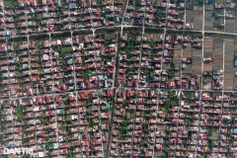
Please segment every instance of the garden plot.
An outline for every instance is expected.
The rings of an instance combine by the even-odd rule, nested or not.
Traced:
[[[207,37],[209,36],[205,37],[204,48],[204,57],[206,58],[210,57],[213,58],[213,38],[211,37]],[[212,70],[212,64],[214,63],[210,62],[204,62],[204,71],[206,71],[211,72]]]
[[[237,88],[237,75],[235,75],[234,82],[234,87],[236,91]],[[237,39],[235,39],[234,44],[234,51],[237,51]],[[236,73],[237,71],[237,67],[234,68],[234,73]],[[233,63],[233,62],[232,61],[232,63]]]
[[[230,32],[234,33],[235,31],[235,12],[234,10],[228,10],[227,9],[226,14],[231,16],[232,14],[234,17],[232,18],[228,18],[226,15],[225,28],[225,32]]]
[[[214,3],[209,5],[207,3],[205,6],[205,11],[213,11],[214,9]]]
[[[225,28],[225,32],[229,32],[234,33],[235,31],[235,20],[227,19],[226,18]]]
[[[194,26],[195,30],[202,30],[203,20],[203,10],[202,12],[203,8],[203,7],[198,6],[194,6],[194,12],[193,10],[194,15],[193,20],[194,18],[193,23],[194,21]]]
[[[236,26],[237,18],[236,20],[237,16],[235,15],[234,24],[235,22],[234,28],[235,26],[234,30],[235,28],[235,34],[237,31],[237,24]],[[235,13],[236,14],[237,12],[237,7]]]
[[[193,54],[192,50],[192,47],[190,43],[189,42],[187,46],[183,51],[183,58],[192,58],[192,52]],[[192,65],[188,65],[183,71],[183,73],[192,73]]]
[[[216,70],[222,70],[223,68],[223,39],[222,39],[218,37],[214,37],[213,44],[214,45],[213,48],[214,46],[213,51],[213,69]]]
[[[187,10],[186,13],[186,23],[193,22],[194,19],[193,18],[194,11],[192,10]],[[195,28],[195,25],[194,26]]]
[[[234,42],[234,50],[237,51],[237,39],[235,39]]]
[[[186,3],[186,9],[189,10],[193,10],[193,1],[188,0]]]
[[[201,74],[201,70],[202,60],[202,50],[200,49],[193,49],[192,63],[193,71],[194,74]]]
[[[181,65],[182,57],[181,59],[182,53],[182,46],[180,44],[176,44],[178,45],[175,45],[175,47],[173,61],[176,67]],[[176,71],[175,74],[176,77],[179,77],[180,75],[180,71]]]
[[[213,26],[214,26],[214,31],[219,31],[224,32],[225,27],[224,26],[224,18],[222,17],[220,18],[215,18]]]
[[[210,30],[208,31],[212,30],[211,31],[213,30],[214,18],[213,16],[212,18],[212,16],[214,12],[212,11],[208,11],[210,10],[206,11],[205,12],[205,30]]]
[[[237,76],[235,74],[234,82],[233,84],[235,85],[233,86],[235,91],[236,89],[237,91]],[[237,68],[235,68],[234,72],[235,70],[235,73],[237,72]]]
[[[224,73],[224,89],[227,90],[233,90],[233,86],[234,82],[233,84],[234,74],[233,60],[234,52],[234,40],[232,39],[226,39],[224,40],[225,46],[225,56],[224,61],[225,59],[224,64],[225,64]]]

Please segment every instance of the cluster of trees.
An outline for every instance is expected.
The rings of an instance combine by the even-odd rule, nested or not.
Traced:
[[[131,56],[131,52],[135,50],[135,42],[133,41],[129,41],[126,43],[125,52],[127,53],[127,57],[130,58],[131,58],[132,54]]]
[[[62,58],[66,57],[67,55],[71,53],[71,46],[62,46],[64,47],[60,47],[57,49],[59,54],[59,57]]]

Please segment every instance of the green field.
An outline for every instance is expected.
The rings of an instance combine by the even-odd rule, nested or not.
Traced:
[[[14,7],[14,0],[4,0],[4,6]]]

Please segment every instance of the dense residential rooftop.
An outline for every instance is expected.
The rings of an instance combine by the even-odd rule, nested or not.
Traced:
[[[0,120],[0,155],[4,157],[4,148],[33,148],[34,157],[188,157],[236,157],[237,135],[236,112],[237,98],[237,69],[235,64],[237,44],[235,24],[236,14],[236,1],[232,0],[205,1],[181,0],[116,0],[112,1],[92,0],[0,0]]]

